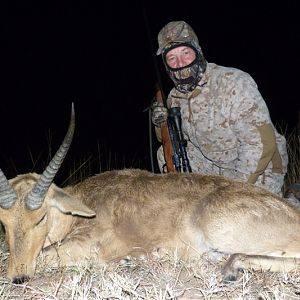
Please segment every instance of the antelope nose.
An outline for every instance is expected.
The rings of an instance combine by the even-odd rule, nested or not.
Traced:
[[[18,276],[13,278],[12,281],[12,283],[16,284],[20,284],[24,283],[24,282],[29,280],[29,276],[25,275],[21,275],[23,276]]]

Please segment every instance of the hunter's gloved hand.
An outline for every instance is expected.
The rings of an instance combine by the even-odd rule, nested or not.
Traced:
[[[158,102],[154,102],[152,105],[151,110],[152,108],[152,123],[156,126],[160,126],[161,124],[162,123],[166,121],[168,116],[168,112],[167,108],[166,108],[159,103]]]

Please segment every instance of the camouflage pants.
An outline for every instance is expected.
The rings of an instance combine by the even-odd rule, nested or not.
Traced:
[[[197,151],[194,147],[188,148],[188,154],[191,167],[194,173],[198,173],[210,175],[221,175],[230,179],[246,182],[248,179],[249,175],[235,170],[234,166],[234,162],[230,163],[225,167],[219,167],[213,162],[204,157],[198,149]],[[256,185],[264,188],[282,197],[282,187],[284,183],[284,178],[285,174],[281,174],[272,172],[271,168],[267,168],[263,174],[259,176],[255,184]],[[159,167],[161,172],[164,172],[163,168],[165,163],[162,146],[157,150],[157,156]]]

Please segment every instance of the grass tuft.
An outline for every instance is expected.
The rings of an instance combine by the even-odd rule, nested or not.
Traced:
[[[288,299],[300,299],[300,269],[290,273],[275,273],[259,271],[243,271],[236,282],[225,283],[222,281],[221,270],[223,262],[215,263],[209,260],[206,256],[202,256],[200,260],[188,261],[179,260],[176,254],[170,255],[166,254],[162,257],[150,256],[140,259],[132,258],[125,263],[118,262],[110,263],[105,265],[96,263],[92,261],[69,268],[58,268],[52,270],[45,266],[39,264],[36,276],[27,283],[20,285],[16,285],[9,282],[4,278],[3,268],[1,272],[0,285],[0,299],[83,299],[158,299],[162,300],[171,299]],[[2,255],[6,261],[7,254],[2,253]]]

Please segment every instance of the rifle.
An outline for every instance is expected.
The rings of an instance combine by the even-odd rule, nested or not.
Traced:
[[[168,122],[168,120],[164,121],[166,122],[161,123],[160,127],[161,131],[162,139],[163,151],[166,164],[167,172],[175,172],[175,168],[174,166],[172,156],[173,158],[173,151],[170,136]],[[166,102],[161,90],[158,85],[156,87],[155,98],[159,103],[166,107]]]
[[[166,162],[167,172],[174,172],[176,171],[181,172],[181,161],[182,159],[183,172],[191,172],[191,169],[187,155],[186,148],[186,141],[184,140],[181,128],[181,117],[180,108],[176,109],[173,113],[171,108],[171,110],[167,121],[161,124],[161,131],[163,147],[164,157]],[[160,88],[161,86],[161,78],[152,41],[152,36],[146,12],[146,9],[144,5],[143,14],[144,20],[146,28],[154,65],[158,82],[156,88],[155,97],[158,102],[163,104],[163,106],[167,108],[166,100]],[[151,153],[152,156],[152,150]]]
[[[161,124],[161,130],[163,149],[165,161],[166,162],[167,172],[181,172],[182,169],[184,173],[185,172],[192,172],[186,150],[187,142],[184,138],[182,131],[182,125],[180,107],[173,107],[168,110],[168,117],[166,121]],[[157,101],[167,107],[166,101],[161,90],[157,86],[155,97]]]

